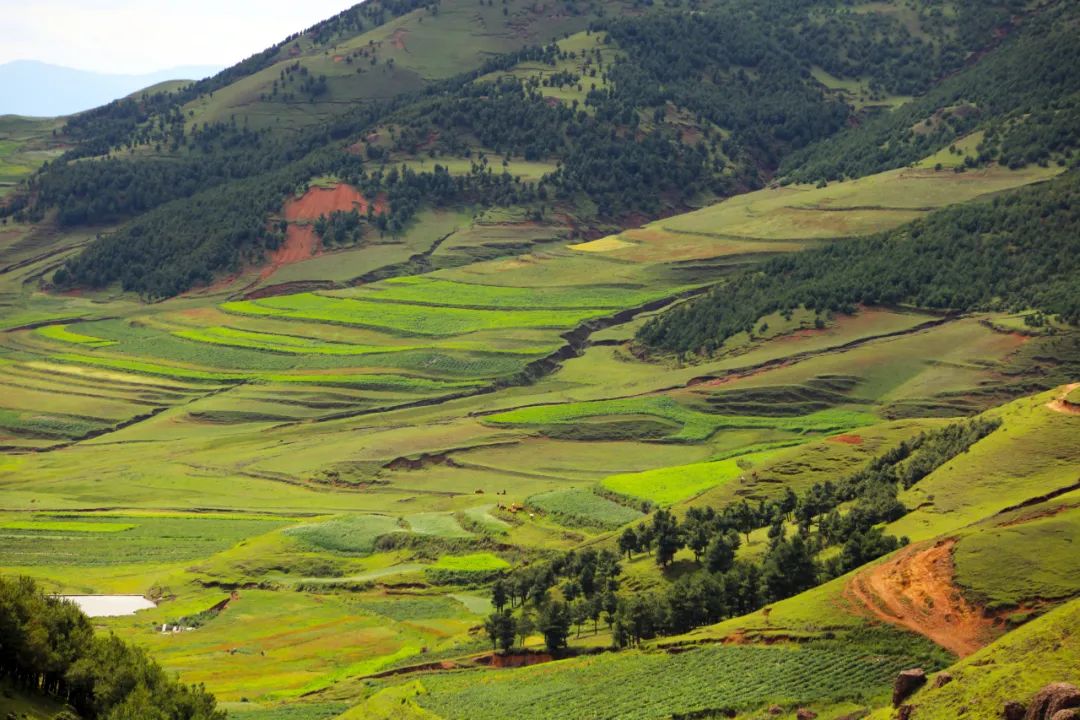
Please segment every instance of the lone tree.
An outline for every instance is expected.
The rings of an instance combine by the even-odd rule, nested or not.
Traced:
[[[618,545],[620,553],[625,553],[628,560],[631,559],[633,553],[639,551],[640,547],[638,535],[633,528],[627,528],[619,538]]]
[[[656,563],[663,568],[669,565],[676,553],[684,545],[677,521],[668,510],[659,510],[653,517],[653,529],[656,552]]]
[[[567,640],[571,624],[571,617],[569,608],[565,603],[555,601],[547,603],[541,610],[537,620],[537,628],[544,637],[546,647],[549,652],[554,653],[567,646]]]
[[[484,628],[492,642],[493,650],[500,649],[505,653],[513,647],[516,636],[516,624],[510,610],[493,612],[485,621]]]
[[[497,578],[493,584],[492,589],[492,603],[496,610],[502,612],[508,601],[508,593],[506,584],[502,578]]]

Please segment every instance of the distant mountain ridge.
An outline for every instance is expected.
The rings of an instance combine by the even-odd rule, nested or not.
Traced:
[[[197,80],[219,72],[221,66],[181,66],[143,74],[128,75],[99,73],[60,66],[32,60],[16,60],[0,65],[0,86],[6,89],[0,99],[0,115],[9,114],[43,117],[68,115],[99,106],[139,90],[168,80],[185,79]]]

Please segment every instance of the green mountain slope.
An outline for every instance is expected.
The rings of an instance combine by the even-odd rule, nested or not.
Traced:
[[[335,21],[333,32],[321,26],[182,93],[117,104],[78,119],[68,132],[81,141],[68,157],[110,154],[106,161],[56,163],[7,207],[36,218],[55,206],[62,225],[114,222],[164,204],[160,210],[103,238],[60,280],[98,287],[119,281],[125,289],[156,297],[175,294],[276,247],[282,240],[270,221],[276,199],[313,176],[334,175],[352,180],[371,202],[387,197],[377,231],[399,235],[421,205],[522,205],[534,214],[553,210],[569,215],[577,228],[667,213],[704,198],[758,186],[790,152],[838,131],[855,111],[849,99],[831,92],[809,71],[821,67],[888,92],[918,92],[958,65],[958,57],[991,41],[924,19],[936,32],[911,34],[924,20],[902,22],[887,11],[835,17],[827,3],[804,12],[767,4],[751,12],[738,3],[722,3],[701,16],[677,9],[644,13],[618,4],[571,12],[555,23],[525,7],[509,6],[493,17],[454,6],[393,10],[404,15]],[[538,179],[500,175],[496,161],[450,179],[438,170],[488,156],[550,164]],[[581,37],[574,46],[537,46],[560,33],[579,29],[591,20],[598,46]],[[582,65],[543,77],[513,71],[523,61],[551,66],[581,57]],[[418,42],[414,54],[402,38],[415,34],[454,42]],[[997,17],[994,6],[968,12],[984,21]],[[553,81],[577,94],[544,95]],[[816,34],[829,35],[833,52],[823,51]],[[279,132],[279,127],[305,127],[296,134]],[[487,55],[523,47],[515,55]]]

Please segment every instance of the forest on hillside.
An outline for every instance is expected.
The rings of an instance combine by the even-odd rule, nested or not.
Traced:
[[[963,71],[946,77],[922,96],[890,113],[872,118],[855,131],[840,134],[785,157],[778,172],[788,182],[815,182],[857,178],[917,162],[978,128],[987,129],[987,139],[978,162],[996,162],[1011,167],[1071,158],[1080,140],[1080,117],[1075,110],[1080,102],[1080,76],[1072,70],[1080,64],[1080,6],[1062,2],[1038,15],[1025,18],[1003,45]]]
[[[1080,172],[1073,170],[1055,180],[985,202],[960,205],[940,210],[910,225],[869,238],[840,241],[823,248],[779,257],[730,279],[700,299],[686,303],[650,321],[639,332],[636,339],[650,350],[671,353],[709,355],[736,333],[753,331],[759,318],[777,311],[789,312],[801,306],[824,313],[854,313],[859,305],[903,305],[945,311],[1036,309],[1072,324],[1080,320]]]
[[[102,235],[56,277],[57,285],[101,287],[116,283],[149,299],[171,296],[259,258],[282,241],[269,220],[285,198],[314,176],[335,175],[354,182],[371,198],[382,193],[390,198],[383,217],[371,219],[379,233],[400,234],[422,206],[520,206],[538,211],[557,204],[584,226],[621,224],[626,217],[658,217],[700,201],[759,187],[780,168],[816,167],[811,149],[857,121],[857,112],[821,86],[809,70],[814,67],[868,82],[873,93],[923,93],[943,76],[960,71],[968,54],[987,45],[994,30],[1014,12],[1013,2],[960,3],[955,19],[936,15],[931,5],[921,9],[930,32],[921,37],[889,14],[848,12],[834,0],[802,4],[728,0],[692,4],[692,15],[680,2],[633,13],[614,12],[594,22],[588,31],[615,52],[608,61],[585,56],[586,73],[552,79],[582,89],[584,101],[550,103],[533,80],[504,76],[495,83],[477,81],[486,74],[503,72],[522,62],[554,63],[567,55],[554,44],[524,47],[413,92],[349,107],[336,117],[287,137],[250,129],[241,120],[186,126],[182,105],[282,59],[294,37],[181,93],[116,102],[72,119],[65,131],[77,144],[70,153],[43,169],[1,212],[38,220],[54,207],[63,226],[124,224]],[[551,162],[557,169],[537,181],[504,176],[491,169],[451,178],[439,174],[438,154],[469,156],[480,147],[508,157]],[[387,124],[395,127],[396,151],[409,153],[409,138],[437,137],[432,171],[381,171],[385,150],[369,145],[359,156],[344,150]],[[317,47],[419,7],[416,2],[382,3],[348,11],[303,35]],[[112,152],[148,146],[154,154],[113,157]],[[997,90],[1012,103],[1019,88]]]

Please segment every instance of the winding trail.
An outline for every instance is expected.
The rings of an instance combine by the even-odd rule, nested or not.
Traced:
[[[1065,386],[1059,396],[1044,405],[1049,409],[1055,412],[1070,415],[1080,415],[1080,405],[1070,402],[1066,399],[1073,390],[1080,387],[1080,383],[1072,383]]]
[[[887,623],[915,631],[962,657],[969,655],[992,641],[997,620],[966,600],[953,582],[954,570],[952,552],[957,540],[950,538],[929,546],[924,544],[905,549],[887,562],[865,569],[854,577],[845,590],[845,596],[866,614]]]

